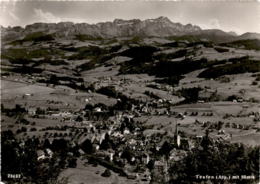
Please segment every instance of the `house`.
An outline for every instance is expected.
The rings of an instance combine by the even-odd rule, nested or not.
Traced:
[[[130,139],[129,142],[130,145],[136,145],[137,143],[138,142],[134,139]]]
[[[142,157],[142,161],[144,164],[148,164],[150,160],[149,154],[145,153]]]
[[[161,161],[155,161],[154,164],[154,170],[158,173],[163,174],[164,172],[164,163]]]
[[[201,135],[197,135],[196,138],[198,140],[202,140],[203,136]]]
[[[200,122],[200,121],[196,119],[194,123],[195,124],[203,124],[204,126],[204,122]]]
[[[117,132],[112,133],[112,136],[115,137],[122,138],[123,137],[123,133],[122,135],[121,133],[117,131]]]
[[[93,137],[89,134],[86,135],[88,136],[81,137],[78,141],[79,146],[80,145],[84,143],[86,140],[90,140],[92,144],[93,142]]]
[[[37,150],[37,159],[38,161],[46,159],[46,158],[45,154],[43,150]]]
[[[159,98],[158,103],[163,103],[163,101],[164,100],[160,99]]]
[[[249,115],[249,118],[255,118],[255,115]]]
[[[206,100],[210,98],[211,98],[212,94],[213,96],[215,92],[214,90],[207,89],[203,89],[205,90],[199,91],[199,97],[201,100],[200,101]]]
[[[107,131],[107,134],[110,136],[112,133],[112,127],[111,129]]]
[[[29,107],[28,110],[28,114],[32,116],[36,115],[36,108],[34,107]]]
[[[141,181],[148,181],[148,183],[151,179],[150,173],[148,169],[146,169],[144,173],[142,173]]]
[[[177,118],[184,119],[186,117],[183,113],[179,113],[176,117]]]
[[[100,145],[103,141],[104,140],[105,140],[106,133],[102,133],[100,137],[97,137],[98,140],[99,138],[99,143]]]
[[[53,113],[52,116],[55,117],[60,117],[67,118],[65,117],[70,118],[73,116],[72,113],[68,112],[61,112],[57,113]]]
[[[109,158],[111,162],[113,161],[114,153],[109,153]]]
[[[71,147],[73,148],[77,146],[77,145],[73,140],[70,144]]]
[[[97,107],[93,110],[96,112],[102,112],[102,109],[99,107]]]
[[[249,105],[244,105],[241,107],[245,108],[249,108]]]
[[[136,175],[132,174],[128,174],[127,177],[127,179],[132,179],[132,180],[136,179]]]
[[[185,150],[189,150],[190,148],[190,144],[188,139],[186,138],[182,138],[180,141],[180,147]]]
[[[81,149],[77,150],[79,151],[80,155],[84,155],[86,153]]]
[[[161,148],[161,146],[157,146],[155,147],[156,151],[159,151]]]
[[[237,99],[238,102],[241,103],[244,101],[242,98]]]
[[[135,157],[131,157],[131,162],[134,162],[136,160]]]
[[[179,150],[173,149],[170,153],[169,160],[174,161],[176,162],[181,160],[187,156],[187,152],[184,150]]]
[[[53,154],[53,152],[48,148],[47,147],[46,151],[49,158],[52,158]]]
[[[141,111],[144,113],[148,113],[148,108],[145,106],[144,106]]]
[[[126,128],[123,132],[124,135],[130,134],[130,131],[127,129]]]
[[[94,143],[93,146],[93,147],[97,152],[99,150],[100,146],[99,145]]]
[[[222,134],[221,135],[225,134],[225,130],[222,129],[218,131],[218,134]]]

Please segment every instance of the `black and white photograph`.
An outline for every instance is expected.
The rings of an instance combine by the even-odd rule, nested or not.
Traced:
[[[0,67],[1,115],[0,184],[260,184],[260,9],[260,0],[91,0],[86,1],[24,0],[0,0],[0,50],[1,58]]]

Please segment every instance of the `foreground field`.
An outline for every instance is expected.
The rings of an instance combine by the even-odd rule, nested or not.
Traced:
[[[60,174],[59,178],[68,178],[68,184],[122,184],[120,183],[133,184],[137,182],[126,179],[125,177],[119,177],[117,173],[111,172],[111,176],[109,177],[104,177],[100,175],[107,169],[101,166],[97,166],[95,167],[90,165],[84,164],[84,162],[80,160],[78,160],[77,164],[77,168],[70,168],[65,170]]]

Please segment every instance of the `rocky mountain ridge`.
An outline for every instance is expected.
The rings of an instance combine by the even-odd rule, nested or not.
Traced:
[[[81,23],[64,22],[56,23],[36,23],[28,25],[23,28],[18,26],[5,28],[1,26],[2,38],[5,40],[20,39],[28,34],[36,32],[43,32],[47,34],[54,34],[58,38],[68,38],[75,37],[75,35],[85,35],[93,37],[105,38],[124,37],[142,36],[143,37],[164,37],[177,36],[190,35],[195,36],[206,39],[216,42],[221,42],[232,41],[242,39],[260,39],[260,34],[256,33],[246,33],[240,36],[237,36],[230,32],[225,32],[221,30],[216,29],[212,29],[204,30],[198,26],[190,24],[184,25],[180,23],[174,23],[166,17],[161,17],[153,19],[140,20],[140,19],[125,20],[121,19],[116,19],[112,22],[103,22],[95,24]]]

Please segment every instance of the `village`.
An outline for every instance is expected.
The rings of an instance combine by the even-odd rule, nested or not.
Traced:
[[[207,127],[214,142],[230,143],[232,139],[232,134],[223,129],[229,128],[242,130],[246,131],[254,127],[251,125],[244,125],[228,122],[235,115],[229,114],[225,114],[222,121],[213,122],[209,119],[215,116],[211,108],[204,111],[184,111],[174,107],[171,98],[167,99],[158,97],[154,98],[132,99],[120,94],[113,106],[108,106],[102,103],[94,103],[91,97],[85,98],[80,95],[78,99],[81,103],[82,108],[77,108],[76,112],[74,108],[69,106],[63,110],[57,108],[65,103],[61,101],[49,100],[45,101],[49,106],[44,108],[31,105],[29,100],[35,95],[27,93],[18,98],[25,99],[28,104],[19,106],[19,108],[24,109],[27,115],[23,115],[23,119],[18,120],[18,124],[28,125],[33,128],[27,129],[23,126],[15,132],[18,134],[28,137],[39,138],[40,142],[48,141],[51,146],[55,139],[63,139],[67,140],[73,152],[65,153],[77,159],[91,163],[90,160],[95,163],[103,166],[114,172],[126,177],[127,179],[144,183],[149,183],[153,181],[169,182],[169,169],[174,162],[184,159],[187,153],[195,148],[199,147],[206,134]],[[45,163],[52,158],[55,153],[49,146],[38,146],[37,155],[37,163]],[[41,128],[34,128],[38,120],[48,121],[50,120],[59,122],[57,126],[51,125]],[[102,84],[96,82],[94,87],[95,91],[101,91],[98,89],[117,89],[109,84],[105,84],[107,80],[103,80]],[[155,117],[165,119],[169,122],[160,122],[161,127],[155,128],[153,124],[147,124],[148,120]],[[259,121],[259,113],[252,112],[247,114],[238,114],[238,117],[248,117],[255,121]],[[189,133],[184,130],[193,127],[201,127],[201,131]],[[166,86],[167,93],[171,95],[173,89]],[[207,102],[199,100],[198,105],[207,105]],[[233,101],[229,103],[239,104],[244,102]],[[255,132],[260,131],[256,125]],[[124,80],[123,84],[130,85],[131,81],[126,84]],[[23,82],[27,82],[24,77]],[[244,109],[249,107],[244,105]],[[22,140],[21,144],[25,144]]]

